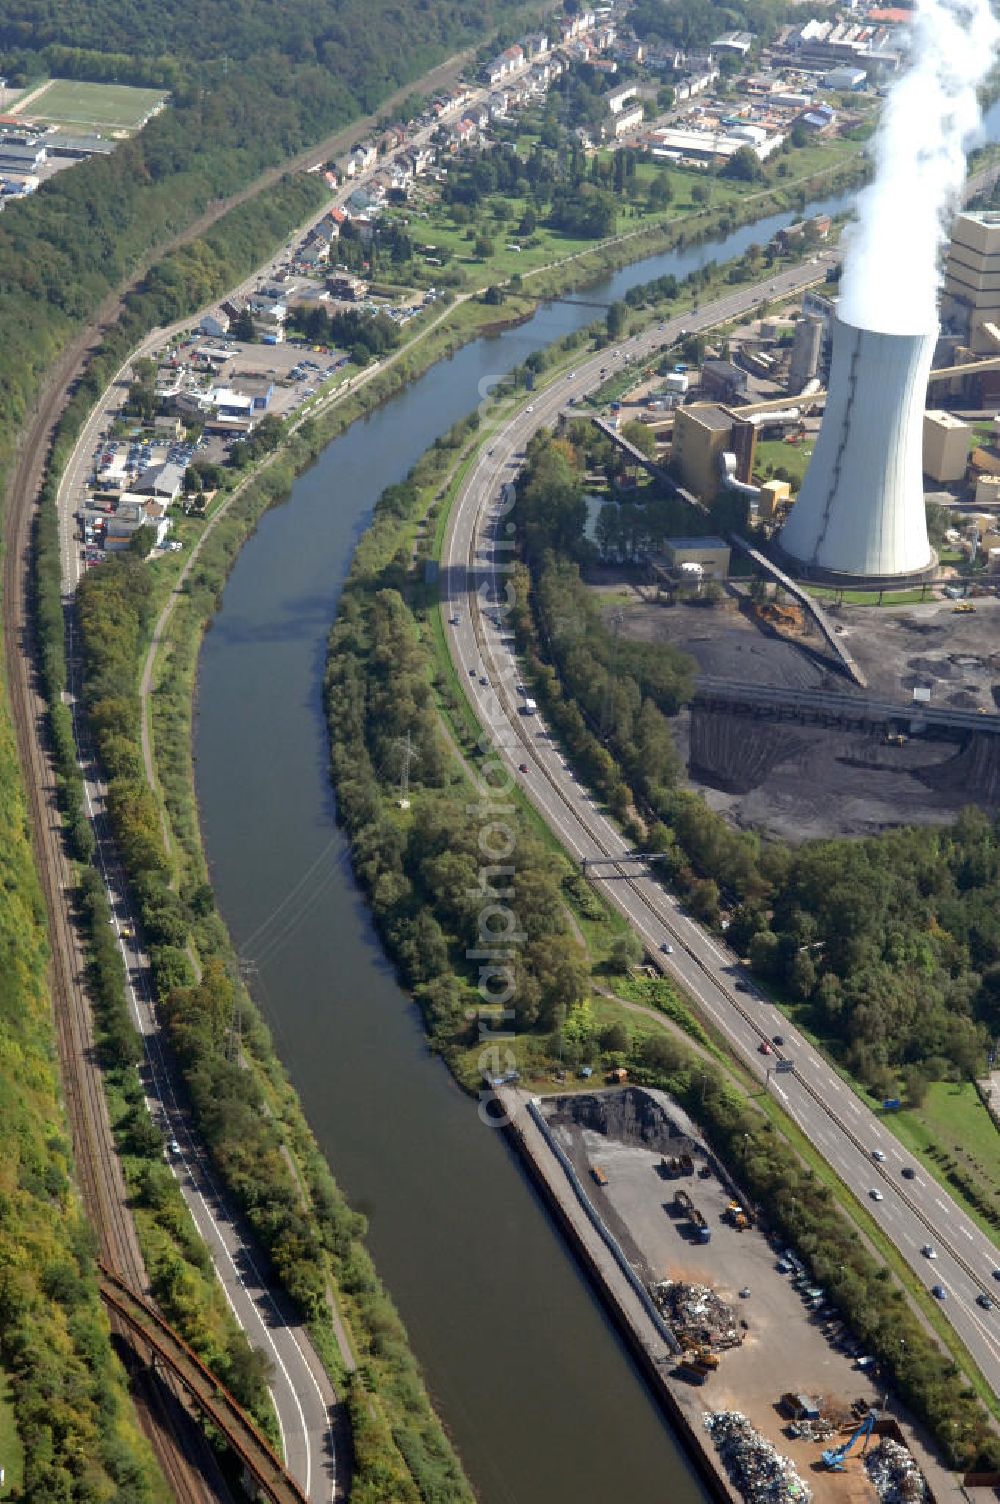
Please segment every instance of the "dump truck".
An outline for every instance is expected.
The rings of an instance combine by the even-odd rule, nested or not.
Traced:
[[[702,1212],[696,1207],[692,1206],[687,1219],[695,1229],[698,1240],[703,1243],[711,1241],[711,1230]]]
[[[693,1175],[694,1171],[694,1165],[692,1157],[687,1153],[682,1153],[678,1158],[680,1169],[680,1173],[685,1176]]]
[[[663,1156],[661,1160],[661,1172],[668,1178],[676,1178],[681,1174],[680,1163],[676,1156]]]
[[[737,1201],[731,1201],[727,1206],[725,1214],[727,1220],[738,1230],[746,1230],[750,1225],[748,1216]]]
[[[679,1190],[674,1194],[673,1203],[676,1209],[689,1217],[694,1208],[690,1196],[683,1190]]]
[[[592,1166],[590,1172],[592,1177],[598,1186],[605,1187],[608,1183],[608,1177],[602,1168],[598,1166]]]
[[[677,1367],[678,1374],[692,1382],[700,1385],[705,1383],[711,1371],[710,1367],[691,1358],[684,1358]]]

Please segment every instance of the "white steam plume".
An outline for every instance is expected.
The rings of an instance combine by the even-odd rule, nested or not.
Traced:
[[[847,230],[839,316],[856,326],[891,334],[921,334],[936,329],[940,249],[959,203],[966,170],[965,152],[980,123],[977,89],[991,69],[1000,34],[988,0],[917,0],[910,36],[911,50],[903,71],[889,93],[875,137],[876,176],[858,195],[856,223]]]

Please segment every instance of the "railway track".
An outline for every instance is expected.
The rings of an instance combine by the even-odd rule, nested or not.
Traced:
[[[713,973],[685,938],[656,907],[629,866],[612,851],[604,837],[577,804],[571,802],[550,770],[537,758],[534,741],[522,723],[516,702],[511,698],[486,637],[479,593],[471,584],[484,566],[476,561],[480,541],[473,526],[466,560],[470,617],[482,661],[492,667],[491,683],[504,711],[505,718],[521,745],[531,754],[531,766],[539,772],[563,807],[593,842],[617,878],[626,885],[658,925],[664,927],[709,984],[719,990],[760,1042],[767,1042],[777,1060],[788,1058],[780,1047],[772,1045],[769,1032],[739,998],[738,994]],[[887,1183],[927,1231],[929,1240],[943,1246],[982,1294],[993,1294],[954,1240],[949,1239],[934,1228],[904,1186],[897,1184],[880,1163],[871,1167]],[[858,1151],[869,1159],[869,1147],[832,1104],[793,1066],[789,1074]],[[489,551],[491,580],[496,597],[495,558],[491,538]],[[657,968],[666,974],[666,967],[654,953],[653,958]]]
[[[30,612],[32,523],[54,428],[64,408],[70,386],[86,361],[95,331],[80,335],[64,354],[20,444],[5,507],[2,612],[8,691],[20,761],[22,765],[35,860],[46,904],[51,955],[50,986],[65,1103],[73,1142],[77,1179],[86,1214],[97,1235],[102,1257],[143,1291],[149,1284],[128,1206],[126,1190],[112,1136],[95,1048],[91,1012],[84,989],[85,959],[70,909],[74,878],[63,845],[55,777],[45,743],[46,706],[39,687],[36,644]],[[159,1377],[133,1366],[132,1386],[140,1421],[175,1498],[183,1504],[202,1504],[206,1498],[230,1498],[208,1443],[176,1394]],[[104,307],[105,318],[114,316],[117,298]],[[112,1323],[117,1337],[125,1339],[125,1325]]]

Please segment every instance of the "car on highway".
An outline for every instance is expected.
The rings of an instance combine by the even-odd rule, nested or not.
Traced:
[[[489,682],[488,677],[484,674],[479,674],[479,682],[481,686],[488,686]]]
[[[527,763],[522,762],[518,766],[518,771],[522,773],[527,773],[529,770]]]
[[[181,1150],[179,1143],[176,1138],[171,1138],[169,1142],[168,1147],[170,1154],[174,1156],[180,1156]]]
[[[901,1173],[904,1179],[912,1180],[916,1178],[916,1172],[914,1167],[907,1165],[902,1168]]]
[[[871,1188],[868,1193],[871,1199],[880,1203],[884,1198],[883,1193],[877,1188]]]
[[[533,404],[529,404],[525,409],[526,413],[530,414],[534,411]]]
[[[938,1256],[936,1249],[930,1244],[926,1244],[921,1247],[921,1252],[923,1256],[931,1260],[936,1260]]]
[[[872,1149],[871,1154],[874,1161],[881,1162],[885,1162],[886,1156],[884,1152],[879,1149]]]
[[[471,677],[476,677],[478,671],[475,666],[469,666],[468,672]]]
[[[663,941],[660,947],[661,951],[665,954],[673,954],[674,948],[672,944],[666,941]]]
[[[931,1287],[931,1293],[937,1300],[942,1301],[947,1300],[947,1292],[944,1286],[940,1284],[936,1284]]]
[[[988,1295],[984,1293],[979,1293],[976,1298],[976,1302],[983,1310],[991,1310],[993,1303]]]
[[[451,625],[455,626],[459,625],[461,619],[459,614],[454,613],[450,616],[449,621]]]
[[[772,1041],[775,1046],[783,1047],[785,1042],[783,1036],[779,1034],[773,1035]]]
[[[764,1055],[770,1055],[774,1053],[772,1047],[768,1041],[764,1040],[759,1044],[758,1049],[759,1052]]]

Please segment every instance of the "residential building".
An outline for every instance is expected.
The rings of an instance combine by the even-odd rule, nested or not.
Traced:
[[[614,136],[617,140],[639,129],[643,122],[644,116],[642,103],[637,103],[633,106],[626,107],[618,114],[611,117],[610,125]]]
[[[626,83],[609,92],[605,97],[608,110],[613,115],[619,114],[628,102],[635,99],[638,94],[638,85],[634,83]]]

